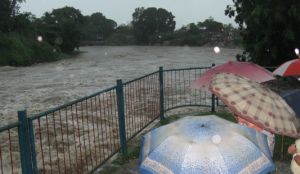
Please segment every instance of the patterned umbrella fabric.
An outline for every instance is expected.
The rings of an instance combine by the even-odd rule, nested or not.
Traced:
[[[286,62],[281,65],[276,69],[274,70],[273,74],[281,76],[300,76],[300,59],[298,58],[299,59],[294,59]]]
[[[292,109],[293,109],[299,119],[300,117],[300,89],[294,89],[296,90],[291,90],[285,91],[280,93],[280,96],[284,98],[284,99]]]
[[[199,89],[208,89],[211,80],[214,75],[218,73],[232,73],[247,77],[248,78],[253,80],[259,83],[275,79],[272,73],[264,68],[256,64],[249,62],[242,62],[230,61],[226,63],[215,67],[207,71],[203,74],[197,79],[195,81],[193,84],[193,87]]]
[[[208,116],[189,116],[167,125],[155,129],[146,134],[143,138],[143,144],[141,151],[139,171],[143,174],[217,174],[221,173],[226,174],[247,174],[268,173],[275,169],[267,143],[267,140],[265,135],[245,126],[240,125],[223,119],[213,115]]]
[[[283,99],[273,91],[262,85],[244,77],[229,73],[221,73],[214,76],[210,85],[210,90],[224,102],[229,108],[233,113],[256,125],[261,128],[271,132],[292,137],[299,137],[299,132],[300,124],[298,119],[295,113]]]

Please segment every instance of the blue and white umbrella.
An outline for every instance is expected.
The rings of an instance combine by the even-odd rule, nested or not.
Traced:
[[[267,138],[264,134],[260,133],[255,130],[223,119],[213,115],[209,116],[203,116],[185,117],[173,123],[155,129],[146,134],[143,138],[143,145],[141,149],[140,163],[139,168],[140,173],[147,174],[222,174],[250,174],[267,173],[276,169],[271,157],[271,153],[268,147]]]

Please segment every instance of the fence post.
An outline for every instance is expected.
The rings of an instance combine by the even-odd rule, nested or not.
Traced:
[[[125,121],[124,104],[124,99],[123,84],[121,79],[117,80],[116,95],[117,93],[117,106],[118,112],[119,130],[120,140],[121,148],[121,152],[123,157],[125,157],[127,155],[127,151],[126,134]]]
[[[29,139],[31,151],[31,161],[32,159],[31,163],[32,161],[33,172],[37,174],[40,172],[38,172],[37,163],[36,155],[35,144],[35,140],[33,127],[32,120],[28,119],[27,119],[29,131]]]
[[[212,92],[211,101],[211,112],[215,112],[215,96]],[[216,65],[213,63],[212,66],[212,68]]]
[[[32,151],[36,149],[30,149],[32,148],[32,144],[30,141],[30,134],[33,133],[33,130],[29,130],[29,128],[27,116],[27,111],[25,110],[20,110],[22,111],[18,111],[18,120],[20,124],[18,128],[19,143],[20,149],[21,166],[23,174],[32,174],[36,172],[33,168],[35,166],[36,168],[36,162],[34,165],[33,162],[36,157],[32,155],[32,152]],[[35,152],[34,152],[33,154],[35,154]],[[34,146],[34,141],[33,144]]]
[[[159,99],[160,109],[159,107],[160,111],[160,119],[163,120],[164,118],[164,91],[163,76],[163,67],[159,67],[159,83],[160,89],[159,87],[160,91],[160,101]]]

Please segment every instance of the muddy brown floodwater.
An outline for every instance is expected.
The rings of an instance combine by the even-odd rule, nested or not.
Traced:
[[[213,63],[222,63],[228,60],[234,60],[237,53],[242,52],[238,49],[229,49],[221,48],[220,54],[215,54],[212,47],[167,47],[131,46],[92,46],[88,47],[81,47],[80,50],[84,52],[73,58],[58,61],[49,63],[43,63],[28,67],[0,67],[0,126],[8,123],[17,120],[17,110],[24,108],[28,109],[28,114],[31,115],[82,97],[98,91],[107,87],[115,85],[117,79],[129,80],[157,70],[160,65],[166,68],[209,66]]]

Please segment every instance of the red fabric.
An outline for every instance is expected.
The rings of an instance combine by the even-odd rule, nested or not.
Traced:
[[[294,60],[290,60],[286,62],[281,65],[274,71],[273,70],[273,74],[281,76],[300,76],[300,59],[292,59]]]
[[[272,73],[260,66],[256,64],[248,62],[242,62],[230,61],[226,63],[215,67],[207,71],[194,81],[193,86],[195,88],[199,89],[203,88],[204,89],[208,89],[210,82],[210,81],[215,74],[220,73],[231,73],[246,77],[250,79],[259,83],[275,79]]]

